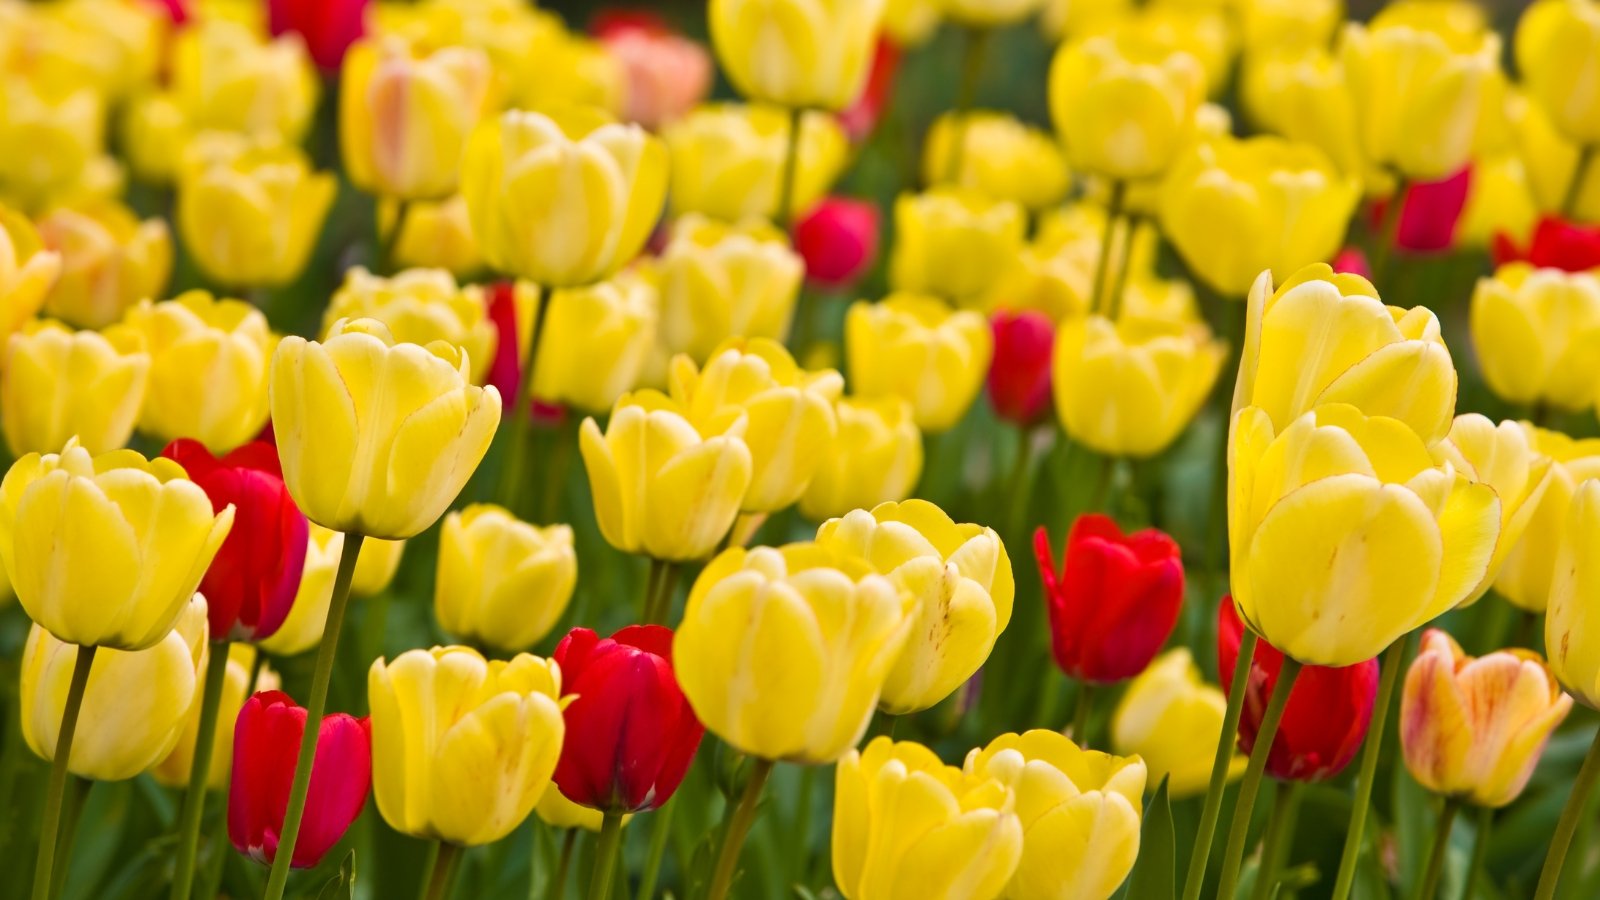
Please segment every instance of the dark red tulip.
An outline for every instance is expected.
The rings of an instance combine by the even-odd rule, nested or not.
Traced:
[[[1110,517],[1089,513],[1076,519],[1068,536],[1062,570],[1056,574],[1048,533],[1042,526],[1035,532],[1034,544],[1046,595],[1055,660],[1063,671],[1080,681],[1109,684],[1142,673],[1164,644],[1175,626],[1183,596],[1184,571],[1179,547],[1169,536],[1153,528],[1125,535]]]
[[[1345,667],[1304,666],[1297,676],[1266,763],[1266,772],[1279,780],[1318,781],[1336,776],[1355,756],[1366,736],[1378,689],[1379,662],[1375,659]],[[1239,725],[1238,744],[1241,752],[1250,753],[1285,656],[1264,640],[1257,641]],[[1244,629],[1230,597],[1224,597],[1219,613],[1218,634],[1218,660],[1223,690],[1230,690]]]
[[[1494,258],[1497,265],[1513,261],[1525,261],[1537,267],[1559,269],[1570,272],[1586,271],[1600,266],[1600,226],[1588,226],[1551,216],[1542,219],[1537,225],[1526,248],[1517,246],[1511,237],[1503,233],[1496,236],[1493,249]]]
[[[365,34],[365,18],[369,0],[267,0],[268,22],[271,33],[275,36],[290,32],[301,34],[314,62],[325,72],[337,72],[348,46]]]
[[[488,316],[497,333],[496,351],[487,374],[486,383],[495,386],[507,406],[515,403],[522,376],[522,364],[519,351],[519,333],[515,295],[515,286],[510,280],[493,283],[488,292]]]
[[[1404,251],[1419,253],[1443,252],[1454,246],[1457,227],[1464,210],[1471,186],[1472,170],[1468,167],[1440,181],[1414,183],[1409,185],[1401,202],[1398,222],[1394,223],[1396,247]],[[1372,223],[1375,228],[1387,220],[1387,200],[1372,205]]]
[[[887,37],[879,36],[867,81],[861,96],[851,106],[840,113],[838,119],[847,136],[856,144],[864,143],[871,135],[889,104],[903,53],[900,47]]]
[[[681,692],[671,664],[672,630],[660,625],[628,626],[605,640],[588,628],[574,628],[557,646],[552,657],[562,670],[564,695],[577,695],[565,709],[566,737],[553,779],[564,795],[575,803],[606,811],[625,812],[656,808],[668,800],[681,782],[700,743],[704,730]]]
[[[991,320],[994,337],[994,349],[987,382],[990,401],[999,416],[1021,425],[1034,425],[1048,413],[1051,396],[1051,362],[1055,328],[1048,316],[1036,311],[1006,312],[994,313]]]
[[[235,724],[234,751],[228,806],[228,835],[236,850],[268,865],[275,857],[308,710],[298,706],[284,692],[272,691],[255,694],[244,703]],[[326,716],[320,726],[302,822],[291,863],[296,868],[314,867],[339,840],[364,807],[371,782],[370,720],[340,713]]]
[[[837,289],[851,286],[870,269],[879,251],[880,212],[874,203],[832,196],[821,202],[794,225],[794,247],[804,260],[809,281],[824,288]]]
[[[234,506],[234,523],[198,587],[208,602],[210,632],[214,637],[253,641],[269,637],[279,629],[291,608],[300,583],[308,541],[308,523],[285,488],[275,448],[269,442],[251,442],[218,459],[196,440],[182,438],[169,444],[161,454],[182,466],[191,480],[205,491],[217,513],[230,504]]]

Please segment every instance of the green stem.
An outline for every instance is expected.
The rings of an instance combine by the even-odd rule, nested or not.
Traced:
[[[1535,900],[1549,900],[1554,897],[1568,849],[1595,782],[1600,775],[1600,731],[1597,732],[1575,781],[1572,785],[1567,802],[1558,821],[1540,877],[1535,895]]]
[[[665,624],[671,612],[672,598],[681,569],[677,564],[670,561],[652,558],[647,583],[644,607],[641,621],[646,624]]]
[[[1381,293],[1388,287],[1386,283],[1393,258],[1401,215],[1409,185],[1405,178],[1398,177],[1392,194],[1378,225],[1371,263],[1372,280],[1374,285]]]
[[[1123,220],[1124,226],[1121,230],[1121,243],[1114,274],[1106,300],[1107,318],[1114,323],[1120,319],[1128,274],[1131,268],[1130,263],[1134,237],[1137,230],[1138,221],[1132,216],[1125,216]]]
[[[32,895],[32,900],[48,900],[53,883],[53,871],[70,755],[82,704],[97,647],[91,645],[78,647],[52,763],[41,827]],[[63,855],[70,848],[62,848]]]
[[[356,563],[364,538],[361,533],[349,532],[345,536],[314,671],[306,718],[279,842],[264,896],[265,900],[282,900],[302,820],[318,737],[326,706],[327,695]]]
[[[1200,897],[1234,748],[1252,662],[1258,639],[1254,632],[1246,628],[1243,632],[1228,697],[1223,725],[1219,736],[1199,827],[1186,877],[1183,900],[1196,900]]]
[[[191,768],[179,822],[179,848],[171,894],[172,900],[187,900],[191,895],[208,779],[213,752],[217,718],[227,670],[230,640],[213,640],[210,645],[195,744],[191,760]]]
[[[1424,876],[1418,884],[1415,892],[1412,896],[1417,900],[1431,900],[1437,895],[1439,883],[1448,849],[1450,833],[1456,816],[1460,809],[1460,801],[1454,798],[1446,798],[1437,819],[1428,861]]]
[[[411,206],[410,201],[402,199],[397,201],[395,220],[382,238],[378,263],[381,273],[392,276],[395,272],[394,254],[406,223]]]
[[[452,843],[438,842],[438,851],[433,861],[430,876],[426,881],[426,886],[422,895],[422,900],[446,900],[449,895],[456,870],[459,865],[464,848]]]
[[[781,175],[780,191],[774,220],[784,227],[792,227],[799,211],[795,207],[805,110],[801,107],[794,107],[789,110],[787,142]]]
[[[1220,873],[1217,897],[1230,898],[1235,897],[1235,890],[1255,801],[1262,779],[1266,763],[1293,686],[1302,665],[1291,658],[1285,656],[1272,694],[1260,724],[1246,772],[1241,783]]]
[[[606,812],[603,817],[596,850],[594,868],[591,878],[587,895],[590,900],[610,900],[613,875],[616,868],[622,828],[622,812]]]
[[[1253,900],[1270,900],[1282,863],[1282,858],[1293,836],[1298,798],[1298,781],[1276,781],[1273,813],[1269,819],[1264,838],[1252,896]]]
[[[1100,468],[1086,510],[1092,512],[1098,512],[1103,510],[1110,492],[1114,474],[1115,460],[1112,456],[1102,456]]]
[[[1033,432],[1029,426],[1020,425],[1017,430],[1018,446],[1007,480],[1007,495],[1008,500],[1006,512],[1007,526],[1006,537],[1018,536],[1026,524],[1026,514],[1029,508],[1028,497],[1034,450]]]
[[[209,855],[202,871],[201,887],[197,897],[201,900],[214,900],[220,888],[224,866],[233,850],[226,837],[225,827],[218,833],[214,833],[209,842],[210,846]],[[222,797],[223,805],[225,811],[226,798]]]
[[[1105,213],[1106,221],[1102,234],[1092,287],[1088,300],[1088,311],[1092,314],[1101,309],[1101,297],[1105,290],[1117,225],[1122,214],[1127,188],[1127,183],[1119,180],[1111,182],[1110,195]]]
[[[761,794],[774,765],[773,761],[757,758],[754,762],[739,802],[732,812],[722,843],[708,894],[706,900],[725,900],[732,885],[742,847],[755,818]]]
[[[62,896],[71,868],[71,851],[80,824],[84,806],[93,783],[85,780],[69,776],[56,852],[60,864],[56,866],[50,896],[57,898]]]
[[[1581,147],[1571,178],[1564,193],[1560,211],[1563,218],[1572,219],[1576,213],[1576,209],[1588,171],[1597,154],[1597,145],[1587,144]]]
[[[1072,725],[1072,738],[1080,747],[1088,748],[1087,732],[1093,705],[1093,686],[1086,681],[1079,681]]]
[[[565,830],[556,869],[547,888],[546,894],[547,900],[559,900],[564,896],[567,873],[570,867],[579,833],[577,828],[570,828]]]
[[[966,44],[964,49],[960,80],[952,114],[953,138],[943,177],[945,183],[956,183],[960,178],[966,152],[968,114],[975,104],[978,86],[987,56],[991,33],[989,28],[969,27],[966,31]]]
[[[1399,673],[1404,659],[1406,639],[1402,638],[1395,641],[1384,655],[1379,691],[1366,738],[1353,806],[1332,900],[1348,900],[1353,887],[1357,864],[1362,846],[1365,819],[1371,804],[1371,797],[1382,740]]]
[[[1487,856],[1495,811],[1493,807],[1484,806],[1479,808],[1476,822],[1473,852],[1466,876],[1466,881],[1460,900],[1472,900],[1479,879]]]
[[[511,440],[503,463],[498,495],[500,504],[515,513],[522,493],[527,461],[529,435],[532,426],[530,406],[533,398],[538,351],[543,329],[555,293],[543,290],[537,301],[529,339],[527,358],[524,362],[512,410],[501,420],[511,427]]]
[[[655,811],[650,842],[637,896],[644,900],[649,900],[654,894],[668,841],[671,833],[672,823],[677,805],[670,800]]]

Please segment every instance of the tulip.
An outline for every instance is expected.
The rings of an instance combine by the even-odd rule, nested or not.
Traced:
[[[332,596],[335,576],[345,543],[345,535],[312,523],[309,528],[301,576],[287,616],[272,635],[257,642],[263,651],[278,657],[294,656],[318,646],[322,639]],[[372,544],[381,542],[367,541],[362,544],[363,553]]]
[[[299,748],[309,719],[307,709],[296,705],[287,694],[275,690],[254,694],[241,708],[234,727],[232,769],[228,808],[228,835],[235,849],[259,862],[270,865],[276,859]],[[317,729],[303,824],[293,850],[291,864],[295,868],[313,868],[340,839],[364,808],[373,776],[375,730],[369,719],[336,713],[322,718]]]
[[[1519,94],[1512,94],[1505,109],[1513,151],[1522,164],[1538,210],[1588,222],[1600,220],[1600,166],[1579,164],[1583,161],[1582,148],[1565,138],[1540,105]]]
[[[1399,249],[1418,253],[1441,252],[1455,246],[1462,218],[1473,183],[1478,178],[1472,166],[1443,179],[1406,185],[1403,196],[1389,198],[1386,202],[1375,205],[1373,213],[1381,228],[1388,204],[1399,200],[1401,207],[1394,228],[1394,245]]]
[[[880,735],[860,751],[852,749],[837,765],[832,836],[832,859],[835,880],[845,900],[871,900],[904,896],[955,897],[990,900],[1001,896],[1023,853],[1023,832],[1013,791],[992,777],[976,775],[945,764],[929,749],[912,741],[897,742]]]
[[[773,107],[730,104],[712,104],[701,106],[662,131],[670,156],[672,180],[671,212],[675,216],[696,212],[730,222],[756,217],[775,220],[810,210],[830,189],[847,162],[848,140],[836,121],[820,113],[802,113],[793,174],[789,174],[790,123],[782,110]],[[788,210],[780,209],[786,177],[790,178]]]
[[[461,349],[436,341],[426,346],[396,343],[385,325],[372,319],[358,319],[336,324],[322,344],[290,336],[279,344],[272,362],[271,411],[286,483],[299,506],[312,521],[332,529],[390,540],[409,538],[433,524],[451,504],[485,454],[500,419],[500,396],[494,388],[478,388],[469,382],[470,361]],[[379,414],[358,418],[356,410],[379,410]]]
[[[1501,506],[1500,534],[1485,577],[1466,602],[1477,600],[1498,577],[1509,554],[1519,543],[1541,506],[1546,491],[1553,479],[1554,461],[1534,447],[1535,439],[1523,425],[1508,420],[1497,425],[1479,414],[1465,414],[1457,417],[1447,438],[1433,447],[1436,458],[1443,458],[1472,481],[1486,484],[1495,491]]]
[[[1591,0],[1540,0],[1524,10],[1517,27],[1514,43],[1515,60],[1526,91],[1546,112],[1565,137],[1576,143],[1588,145],[1600,144],[1600,93],[1591,82],[1594,77],[1596,60],[1600,55],[1600,12]]]
[[[897,292],[880,303],[858,302],[850,307],[845,324],[845,346],[850,378],[857,393],[864,397],[897,396],[911,402],[917,426],[928,433],[939,433],[954,427],[966,413],[981,388],[991,359],[993,339],[987,322],[977,312],[954,310],[935,297]]]
[[[485,291],[477,285],[460,286],[448,272],[437,269],[412,269],[387,278],[375,276],[359,265],[347,271],[343,285],[334,294],[322,319],[325,336],[340,319],[372,318],[388,327],[396,342],[424,345],[439,341],[461,347],[472,363],[472,382],[482,384],[497,351],[497,332],[489,317]]]
[[[152,91],[138,94],[131,98],[121,117],[120,136],[127,165],[137,180],[158,185],[169,185],[173,180],[186,145],[193,136],[185,111],[170,91]]]
[[[242,23],[219,18],[209,18],[177,33],[171,52],[171,91],[189,129],[196,134],[206,131],[223,131],[290,145],[299,144],[309,129],[318,103],[319,83],[303,42],[291,36],[264,42],[255,30]]]
[[[45,248],[41,237],[30,221],[20,213],[0,205],[0,334],[9,335],[15,333],[38,312],[60,273],[62,266],[61,254]]]
[[[902,48],[911,49],[925,45],[937,31],[943,17],[943,8],[940,0],[887,0],[882,25],[883,38]]]
[[[358,556],[351,582],[351,595],[357,597],[369,597],[376,596],[386,591],[396,576],[406,544],[405,540],[382,540],[369,538],[363,542],[361,551]]]
[[[1524,162],[1511,152],[1477,163],[1467,179],[1465,205],[1456,224],[1455,245],[1479,249],[1489,249],[1497,264],[1508,260],[1494,253],[1500,236],[1507,234],[1525,235],[1532,232],[1541,216]]]
[[[14,456],[60,449],[74,435],[92,455],[123,447],[131,436],[146,391],[151,361],[139,333],[125,326],[115,326],[103,332],[73,331],[54,320],[40,320],[11,335],[0,370],[0,420],[4,421],[6,442]]]
[[[207,791],[220,791],[229,788],[234,740],[235,722],[251,691],[276,691],[279,684],[278,675],[263,663],[253,685],[251,681],[257,650],[249,644],[230,644],[225,661],[225,678],[214,726],[214,747],[204,784]],[[190,708],[180,738],[169,754],[149,772],[157,782],[171,788],[184,788],[190,781],[200,729],[201,694],[197,688],[195,703]]]
[[[710,56],[702,44],[663,28],[619,26],[600,30],[599,39],[607,52],[624,70],[626,83],[625,119],[655,129],[679,118],[706,97],[712,86],[713,68]]]
[[[1553,268],[1573,273],[1600,268],[1600,226],[1586,226],[1557,217],[1546,217],[1539,220],[1526,247],[1519,247],[1504,233],[1497,235],[1494,247],[1494,259],[1499,266],[1516,261],[1525,261],[1537,268]]]
[[[398,37],[381,41],[359,40],[347,51],[340,80],[340,142],[346,171],[355,187],[381,196],[406,200],[440,200],[455,193],[466,140],[486,109],[492,72],[489,59],[480,49],[449,46],[421,56]]]
[[[1557,680],[1580,701],[1593,708],[1600,704],[1600,631],[1587,613],[1600,590],[1600,567],[1595,564],[1600,546],[1600,480],[1590,477],[1578,485],[1561,523],[1565,527],[1559,536],[1550,589],[1544,637],[1549,653],[1549,665]]]
[[[639,385],[657,339],[661,312],[658,291],[648,279],[634,272],[625,272],[608,281],[589,286],[552,291],[547,300],[549,306],[533,360],[532,393],[536,398],[551,403],[567,404],[588,412],[602,413]]]
[[[553,288],[589,284],[609,277],[635,256],[643,246],[660,212],[667,186],[667,153],[659,140],[636,126],[617,124],[592,111],[554,119],[540,113],[512,110],[477,130],[469,140],[463,165],[462,191],[484,255],[494,268]]]
[[[729,226],[690,212],[675,222],[666,248],[656,262],[654,278],[660,290],[661,305],[659,342],[667,354],[687,353],[695,362],[704,362],[717,347],[730,337],[766,338],[781,342],[788,336],[805,267],[782,233],[761,220],[748,220],[741,226]]]
[[[817,544],[793,544],[780,548],[729,548],[709,563],[691,588],[683,621],[674,636],[672,656],[679,683],[699,720],[736,750],[763,759],[822,765],[839,759],[860,740],[912,625],[916,601],[862,561]]]
[[[821,201],[794,224],[794,248],[804,261],[806,275],[809,281],[826,289],[837,290],[852,286],[871,268],[878,254],[880,218],[876,204],[839,197],[831,197]]]
[[[1025,244],[1009,269],[999,273],[983,306],[1008,311],[1037,310],[1054,322],[1081,318],[1090,311],[1094,276],[1099,262],[1108,212],[1102,207],[1087,201],[1041,215],[1032,243]],[[1199,321],[1197,311],[1193,311],[1192,291],[1185,282],[1164,282],[1156,278],[1154,265],[1155,229],[1142,221],[1134,225],[1131,236],[1120,225],[1109,244],[1108,269],[1125,269],[1128,274],[1122,304],[1125,317],[1152,317],[1172,320]],[[1169,309],[1154,310],[1152,306],[1165,306],[1168,299],[1178,301]]]
[[[738,92],[751,99],[796,108],[846,109],[861,93],[865,85],[875,40],[883,15],[886,0],[822,0],[813,3],[800,0],[711,0],[708,14],[711,36],[718,59]]]
[[[1293,141],[1317,146],[1342,175],[1359,178],[1369,193],[1379,194],[1393,188],[1392,179],[1364,157],[1361,133],[1357,124],[1357,100],[1350,91],[1343,62],[1330,51],[1319,47],[1302,50],[1247,55],[1240,76],[1241,105],[1249,120],[1261,128]]]
[[[971,27],[992,28],[1013,24],[1036,12],[1042,4],[1042,0],[937,0],[937,4],[948,19]]]
[[[1248,0],[1239,5],[1241,41],[1247,53],[1282,49],[1290,51],[1326,46],[1344,18],[1344,0]]]
[[[1505,554],[1494,585],[1496,592],[1514,605],[1530,613],[1544,612],[1549,601],[1556,570],[1556,555],[1567,528],[1567,519],[1577,485],[1590,478],[1600,478],[1600,439],[1573,439],[1562,433],[1536,427],[1525,422],[1518,425],[1526,432],[1532,457],[1547,456],[1552,461],[1545,489],[1524,526],[1521,539],[1513,542]]]
[[[1167,788],[1174,800],[1205,794],[1211,770],[1210,762],[1194,751],[1217,744],[1222,734],[1227,698],[1219,688],[1205,683],[1187,648],[1176,648],[1160,656],[1131,682],[1118,704],[1112,720],[1112,744],[1117,754],[1128,756],[1137,755],[1145,762],[1151,779],[1167,781]],[[1246,757],[1234,754],[1228,761],[1227,776],[1230,781],[1245,773]]]
[[[464,199],[459,193],[439,202],[413,201],[407,203],[403,220],[399,215],[399,201],[384,201],[379,204],[379,232],[388,235],[397,227],[401,230],[394,236],[391,257],[396,266],[402,268],[443,269],[458,277],[475,274],[486,266],[478,243],[472,232],[469,213]]]
[[[474,651],[460,646],[408,651],[389,662],[376,660],[369,671],[368,688],[372,713],[373,783],[378,809],[391,828],[413,837],[445,841],[462,847],[494,843],[516,829],[531,812],[554,772],[565,732],[562,716],[560,667],[524,653],[508,661],[486,661]]]
[[[989,399],[997,415],[1025,428],[1040,422],[1050,409],[1051,391],[1051,360],[1055,334],[1051,320],[1041,312],[1025,311],[1017,313],[997,312],[991,316],[994,341],[994,352],[987,380]]]
[[[60,275],[43,299],[44,313],[84,328],[102,328],[119,320],[128,308],[142,300],[160,295],[165,289],[172,266],[172,245],[166,224],[158,218],[140,222],[130,210],[118,204],[107,203],[76,209],[59,207],[40,220],[39,234],[44,246],[60,255]]]
[[[1568,410],[1583,410],[1595,404],[1595,385],[1600,379],[1600,353],[1595,350],[1600,337],[1600,278],[1591,272],[1567,273],[1550,269],[1536,269],[1524,262],[1502,265],[1491,278],[1480,279],[1472,297],[1470,322],[1473,342],[1486,383],[1502,398],[1512,403],[1545,404]]]
[[[941,296],[961,306],[976,306],[992,287],[996,274],[1011,264],[1021,249],[1025,237],[1026,215],[1021,207],[1011,202],[992,202],[975,193],[958,189],[938,189],[920,195],[901,195],[895,206],[896,237],[890,259],[890,284],[897,291]]]
[[[922,435],[914,421],[909,402],[897,397],[868,398],[844,397],[835,402],[835,412],[838,422],[838,435],[831,453],[822,459],[798,505],[802,515],[815,522],[842,515],[854,509],[871,509],[882,503],[907,499],[920,479],[924,458]]]
[[[292,32],[301,36],[318,66],[325,72],[337,71],[347,48],[365,32],[365,18],[368,0],[270,0],[267,4],[268,26],[272,34],[279,35]]]
[[[1124,758],[1079,748],[1061,733],[1035,729],[1021,734],[1005,734],[968,754],[964,767],[967,774],[991,777],[1013,790],[1024,839],[1021,858],[1005,896],[1089,900],[1108,900],[1131,870],[1139,849],[1142,802],[1147,776],[1146,765],[1137,757]]]
[[[1090,683],[1111,683],[1135,676],[1146,669],[1169,637],[1176,623],[1184,592],[1184,571],[1180,548],[1168,535],[1151,528],[1125,536],[1113,519],[1096,513],[1078,516],[1067,538],[1062,568],[1057,574],[1046,528],[1040,527],[1034,534],[1034,546],[1045,591],[1055,661],[1068,676]]]
[[[104,149],[105,100],[94,90],[83,88],[52,95],[41,90],[28,79],[9,76],[0,93],[0,175],[0,192],[6,202],[30,211],[42,211],[80,191]]]
[[[572,529],[564,524],[540,528],[520,521],[504,508],[487,504],[475,504],[447,515],[441,531],[433,609],[442,629],[461,640],[511,653],[530,648],[550,632],[567,608],[576,582],[577,568]]]
[[[1013,203],[1033,211],[1052,207],[1063,199],[1071,183],[1061,150],[1050,135],[1003,113],[974,111],[944,114],[935,121],[925,144],[923,163],[924,180],[930,184],[950,184],[993,200]]]
[[[1065,145],[1068,160],[1076,169],[1121,181],[1154,177],[1167,170],[1195,128],[1195,115],[1204,97],[1205,74],[1198,61],[1189,53],[1174,50],[1129,31],[1115,36],[1102,36],[1064,43],[1055,56],[1049,75],[1049,98],[1052,117]]]

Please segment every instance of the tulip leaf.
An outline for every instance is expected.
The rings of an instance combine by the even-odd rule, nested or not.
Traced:
[[[1167,779],[1164,777],[1144,812],[1139,854],[1129,880],[1125,900],[1172,900],[1175,894],[1175,833],[1168,791]]]
[[[316,896],[316,900],[350,900],[354,897],[356,876],[355,861],[355,851],[351,850],[342,861],[335,876],[325,883]]]

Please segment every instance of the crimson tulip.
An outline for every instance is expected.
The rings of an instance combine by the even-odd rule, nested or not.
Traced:
[[[856,102],[839,114],[839,122],[852,142],[859,145],[871,136],[889,102],[904,51],[895,42],[881,35],[874,50],[874,55],[864,90]]]
[[[1366,736],[1378,689],[1379,663],[1374,659],[1346,667],[1303,666],[1296,677],[1266,764],[1266,772],[1277,779],[1318,782],[1335,776],[1353,759]],[[1239,725],[1238,741],[1241,752],[1250,753],[1285,657],[1263,639],[1256,644]],[[1219,612],[1218,635],[1218,662],[1224,691],[1230,690],[1244,629],[1230,596],[1224,598]]]
[[[587,628],[575,628],[557,645],[552,658],[561,666],[564,695],[576,695],[564,711],[566,735],[553,779],[564,796],[575,803],[608,812],[629,812],[657,808],[669,799],[683,779],[705,732],[678,685],[671,663],[672,629],[657,625],[628,626],[605,640]]]
[[[1175,626],[1184,592],[1184,572],[1179,546],[1165,534],[1152,528],[1125,536],[1113,519],[1096,513],[1079,516],[1068,535],[1062,569],[1056,574],[1048,533],[1042,526],[1035,532],[1034,545],[1045,590],[1054,656],[1059,667],[1070,676],[1089,683],[1111,683],[1142,673],[1162,647]]]
[[[1493,249],[1496,266],[1515,261],[1526,261],[1537,267],[1560,269],[1569,272],[1586,271],[1600,266],[1600,226],[1588,226],[1551,216],[1542,219],[1536,226],[1527,247],[1519,247],[1510,236],[1503,233],[1496,236]]]
[[[816,285],[830,289],[849,287],[870,269],[878,254],[880,223],[879,209],[873,203],[831,196],[821,202],[795,224],[793,237],[796,250],[804,260],[808,279]]]
[[[987,382],[990,401],[997,415],[1023,426],[1038,423],[1050,411],[1051,389],[1051,368],[1054,328],[1049,317],[1036,311],[1008,312],[994,313],[991,321],[994,337],[994,349]]]
[[[228,836],[237,850],[264,864],[271,864],[275,856],[308,713],[281,690],[255,694],[246,701],[236,720],[228,809]],[[369,719],[334,713],[321,721],[301,827],[294,847],[293,868],[313,868],[339,840],[364,807],[371,783],[371,740]]]
[[[161,455],[180,464],[191,479],[206,492],[218,514],[231,503],[235,510],[233,526],[199,584],[199,590],[207,600],[211,638],[256,641],[273,635],[286,619],[300,585],[310,528],[285,487],[275,447],[261,440],[241,446],[218,460],[197,440],[179,439],[166,446]]]
[[[515,296],[515,285],[509,281],[500,281],[492,285],[487,292],[487,314],[497,333],[496,351],[487,374],[486,383],[495,387],[507,404],[513,404],[518,395],[522,377],[522,361],[520,357],[519,327]]]
[[[1442,180],[1409,184],[1401,200],[1398,221],[1394,223],[1394,244],[1400,250],[1418,253],[1443,252],[1454,246],[1457,227],[1465,208],[1471,185],[1472,171],[1470,166]],[[1371,212],[1373,226],[1377,227],[1387,221],[1390,198],[1373,204]]]
[[[274,37],[291,31],[301,35],[314,62],[323,72],[337,72],[349,45],[364,35],[369,0],[268,0],[267,7],[269,28]]]

